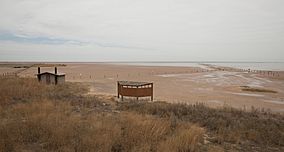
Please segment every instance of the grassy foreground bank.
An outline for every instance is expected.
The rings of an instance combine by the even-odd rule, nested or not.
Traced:
[[[39,84],[35,79],[5,78],[0,78],[0,151],[118,151],[178,151],[182,152],[193,151],[284,151],[284,116],[254,109],[248,112],[227,107],[217,109],[209,108],[201,104],[194,105],[172,104],[161,102],[147,103],[149,102],[115,102],[114,97],[104,96],[95,96],[87,95],[88,89],[88,85],[73,83],[68,83],[56,86]]]

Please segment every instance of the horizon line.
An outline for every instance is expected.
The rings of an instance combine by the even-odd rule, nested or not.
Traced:
[[[167,60],[159,61],[1,61],[0,59],[0,63],[284,63],[284,61],[214,61],[210,60],[206,61],[165,61]]]

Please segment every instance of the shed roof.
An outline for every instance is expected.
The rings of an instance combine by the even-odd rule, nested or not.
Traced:
[[[43,75],[48,74],[60,76],[65,76],[65,73],[58,73],[56,74],[52,72],[42,72],[44,73],[40,73],[36,75]]]
[[[119,81],[117,82],[121,85],[128,86],[142,86],[152,84],[151,82],[142,82],[128,81]]]

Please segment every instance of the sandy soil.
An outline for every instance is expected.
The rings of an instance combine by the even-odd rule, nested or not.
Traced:
[[[209,67],[205,68],[197,67],[171,67],[149,66],[118,65],[110,64],[99,64],[91,63],[87,64],[71,63],[66,63],[67,66],[58,68],[59,72],[66,73],[66,80],[73,82],[84,82],[90,84],[90,94],[106,94],[116,96],[116,82],[121,80],[134,81],[148,81],[154,83],[154,99],[170,102],[194,103],[201,102],[213,107],[228,105],[233,107],[250,109],[252,107],[269,109],[275,112],[279,112],[284,113],[284,72],[278,72],[274,75],[267,75],[257,72],[249,72],[229,68],[221,69]],[[254,92],[242,91],[241,86],[248,86],[253,88],[266,89],[277,91],[277,93]],[[22,77],[34,77],[37,72],[36,66],[23,71],[18,74]],[[14,71],[16,70],[6,67],[0,67],[0,73],[5,73],[5,71]],[[43,71],[53,71],[53,68],[45,67],[40,70]]]

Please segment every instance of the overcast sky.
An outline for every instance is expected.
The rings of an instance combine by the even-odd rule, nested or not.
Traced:
[[[0,61],[139,61],[203,61],[207,60],[214,61],[284,61],[284,0],[79,0],[0,0]]]

